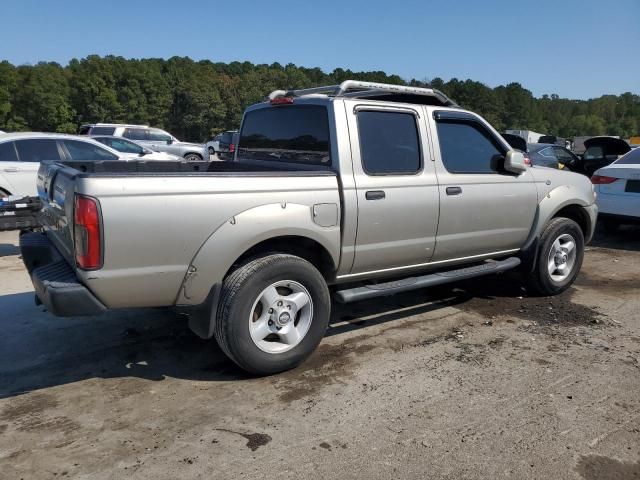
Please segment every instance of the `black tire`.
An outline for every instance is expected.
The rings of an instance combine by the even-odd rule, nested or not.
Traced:
[[[567,289],[575,280],[580,270],[584,255],[584,236],[582,231],[578,224],[572,220],[567,218],[559,217],[553,219],[547,226],[540,237],[539,248],[535,266],[529,278],[529,287],[534,293],[545,296],[557,295]],[[567,277],[560,281],[557,281],[552,278],[548,268],[549,257],[553,244],[562,234],[568,234],[572,236],[575,242],[576,256],[573,266]]]
[[[199,154],[193,153],[189,153],[184,156],[185,160],[190,161],[201,161],[202,159],[202,158]]]
[[[304,259],[289,254],[273,254],[252,260],[233,271],[224,281],[221,292],[215,322],[214,335],[223,352],[241,368],[255,375],[268,375],[292,369],[302,363],[316,348],[324,336],[329,322],[331,302],[327,284],[318,270]],[[263,290],[276,281],[291,280],[304,286],[310,294],[313,305],[313,314],[309,329],[301,341],[290,350],[280,353],[268,353],[260,349],[251,338],[248,320],[252,314],[251,309]]]

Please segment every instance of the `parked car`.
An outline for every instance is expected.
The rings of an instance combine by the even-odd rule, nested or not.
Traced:
[[[219,144],[218,150],[216,150],[219,160],[232,160],[234,156],[235,149],[238,142],[238,131],[236,130],[226,131],[220,135]]]
[[[553,168],[566,168],[571,169],[571,166],[576,165],[581,159],[564,147],[552,144],[535,143],[533,144],[529,143],[527,147],[528,154],[532,165],[543,166]]]
[[[270,374],[293,368],[310,355],[322,339],[328,326],[332,296],[339,302],[353,302],[518,268],[535,294],[556,295],[570,286],[580,270],[585,244],[591,239],[597,215],[593,186],[585,176],[559,170],[526,166],[521,152],[514,151],[481,116],[462,109],[437,90],[347,80],[340,85],[304,90],[272,92],[267,101],[249,107],[243,116],[235,162],[202,162],[208,171],[197,171],[200,165],[172,162],[103,162],[97,171],[92,163],[51,162],[41,165],[38,188],[43,200],[42,219],[50,229],[21,237],[22,256],[39,298],[50,312],[60,316],[91,315],[118,308],[174,306],[189,316],[192,330],[206,339],[215,336],[223,351],[241,367],[255,374]],[[117,177],[108,171],[110,163],[119,170]]]
[[[37,174],[40,162],[44,160],[85,160],[89,161],[102,160],[119,160],[122,156],[116,151],[91,139],[68,135],[44,133],[7,133],[0,136],[0,196],[33,196],[37,194],[36,186]]]
[[[597,192],[597,202],[600,212],[600,219],[604,227],[608,230],[615,230],[620,224],[640,224],[640,149],[633,149],[611,164],[597,170],[591,178]]]
[[[142,146],[132,141],[122,137],[108,136],[91,136],[91,138],[119,152],[123,156],[128,159],[141,159],[142,156],[144,160],[163,161],[178,161],[182,159],[182,157],[164,152],[158,152]]]
[[[89,135],[112,136],[123,137],[134,141],[155,151],[164,152],[182,157],[189,161],[208,160],[208,150],[205,145],[186,142],[182,142],[169,133],[160,129],[142,125],[111,124],[103,123],[89,124],[81,126],[79,130],[79,135]]]
[[[222,134],[219,134],[215,136],[210,138],[206,143],[207,148],[209,153],[209,155],[213,155],[217,153],[219,150],[219,143],[220,139],[222,136]]]
[[[621,156],[629,152],[631,148],[627,142],[621,139],[614,137],[601,136],[599,137],[592,137],[584,141],[584,145],[586,149],[580,160],[575,165],[570,167],[571,170],[591,177],[595,171],[612,163]]]

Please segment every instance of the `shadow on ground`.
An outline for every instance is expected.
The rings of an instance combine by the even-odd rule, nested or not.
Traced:
[[[97,317],[55,318],[33,303],[33,292],[0,296],[0,312],[9,312],[0,320],[0,328],[6,330],[0,342],[0,399],[36,390],[92,378],[134,377],[157,381],[168,377],[207,381],[229,381],[249,378],[225,357],[214,340],[207,341],[197,337],[189,330],[186,319],[167,309],[150,309],[113,312]],[[465,290],[439,289],[428,292],[418,291],[346,306],[335,305],[327,338],[385,323],[389,323],[469,301],[475,295]],[[499,284],[499,278],[486,282],[482,295],[492,298],[491,285],[496,286],[493,295],[505,295],[504,286]]]

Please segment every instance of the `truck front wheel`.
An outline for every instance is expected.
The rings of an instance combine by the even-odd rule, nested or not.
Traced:
[[[559,217],[552,220],[545,229],[540,238],[538,255],[534,270],[529,279],[529,285],[537,294],[546,295],[557,295],[566,289],[573,283],[579,272],[582,264],[584,253],[584,238],[582,230],[577,223],[570,219]]]
[[[317,269],[304,259],[289,254],[272,254],[248,262],[231,273],[223,282],[215,323],[214,333],[218,343],[227,356],[246,371],[259,375],[267,375],[291,369],[303,362],[315,349],[323,337],[328,326],[331,305],[329,292],[325,280]]]

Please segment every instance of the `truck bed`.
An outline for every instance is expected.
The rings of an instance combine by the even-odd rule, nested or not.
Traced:
[[[103,267],[93,271],[75,270],[79,279],[108,308],[163,306],[204,301],[208,292],[203,290],[187,292],[181,287],[190,266],[209,238],[232,225],[234,232],[251,225],[248,232],[228,240],[234,248],[224,245],[224,251],[245,251],[265,235],[278,234],[269,231],[268,212],[283,212],[292,216],[292,232],[302,221],[317,229],[319,241],[336,246],[339,257],[340,227],[323,228],[313,224],[312,206],[319,204],[335,205],[339,215],[340,199],[336,174],[328,169],[307,170],[296,165],[255,165],[237,162],[161,162],[139,161],[127,162],[108,161],[104,162],[85,162],[43,163],[38,173],[38,193],[43,205],[40,217],[48,237],[69,264],[74,265],[73,218],[75,195],[87,195],[98,200],[102,221]]]

